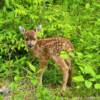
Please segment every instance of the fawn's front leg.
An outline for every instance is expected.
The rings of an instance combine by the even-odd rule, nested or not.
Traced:
[[[42,80],[44,72],[45,72],[46,66],[47,61],[45,60],[40,59],[39,66],[40,64],[38,73],[39,75],[39,84],[42,85]]]
[[[65,90],[66,89],[67,81],[68,83],[69,71],[69,67],[64,60],[65,59],[63,59],[58,56],[52,56],[53,60],[59,65],[60,65],[60,67],[63,72],[63,79],[62,90]]]

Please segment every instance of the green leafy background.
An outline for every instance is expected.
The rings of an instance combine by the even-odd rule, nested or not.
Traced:
[[[100,1],[98,0],[1,0],[0,7],[0,87],[2,87],[3,82],[6,84],[4,81],[5,79],[9,83],[11,88],[15,90],[19,87],[17,83],[17,82],[27,80],[23,83],[28,83],[26,82],[32,83],[32,86],[35,86],[37,83],[37,79],[36,74],[39,66],[38,63],[38,59],[34,58],[32,61],[32,59],[28,52],[26,47],[25,46],[23,37],[20,33],[18,29],[18,28],[21,24],[23,26],[27,29],[35,29],[37,25],[42,24],[43,27],[41,32],[38,34],[38,38],[54,37],[59,36],[63,37],[68,38],[72,41],[73,44],[75,49],[73,53],[72,55],[71,53],[72,58],[73,80],[72,89],[68,93],[66,89],[65,97],[79,96],[88,96],[95,95],[99,96],[100,84]],[[49,100],[53,97],[54,100],[61,100],[61,96],[58,91],[60,90],[50,90],[50,88],[52,88],[61,84],[62,79],[62,75],[57,66],[53,61],[49,61],[48,63],[48,67],[43,78],[44,78],[43,83],[44,81],[44,87],[37,87],[36,90],[36,94],[34,94],[33,93],[31,99],[32,98],[36,95],[36,98],[39,98],[39,100]],[[25,92],[24,94],[20,93],[21,94],[17,95],[15,100],[19,100],[17,98],[21,98],[23,99],[25,96]],[[77,91],[82,90],[83,88],[83,91],[89,91],[89,93],[87,94],[83,92],[79,94]],[[69,55],[63,53],[62,57],[65,58]],[[76,89],[75,93],[71,92]],[[27,84],[25,84],[26,89],[27,88]],[[50,87],[47,86],[50,85]]]

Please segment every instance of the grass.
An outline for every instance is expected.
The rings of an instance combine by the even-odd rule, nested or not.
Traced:
[[[7,84],[5,81],[2,81],[6,83],[3,84],[5,84],[9,87],[11,88],[11,92],[10,93],[6,95],[0,94],[0,100],[3,100],[9,98],[9,100],[52,100],[50,99],[55,100],[100,100],[100,91],[98,90],[93,89],[95,88],[88,89],[84,87],[77,88],[75,85],[75,83],[72,84],[74,85],[70,88],[67,88],[66,91],[61,91],[61,87],[60,86],[56,88],[49,87],[46,83],[46,86],[40,86],[36,85],[34,86],[29,80],[25,79],[23,80],[22,80],[18,82],[8,82],[7,80]]]

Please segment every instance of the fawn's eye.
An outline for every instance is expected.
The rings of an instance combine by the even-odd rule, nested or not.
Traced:
[[[30,40],[37,40],[33,37],[30,37]]]
[[[26,41],[28,41],[28,38],[25,38]]]

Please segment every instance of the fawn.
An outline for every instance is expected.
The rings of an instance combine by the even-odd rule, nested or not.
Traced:
[[[41,85],[42,83],[42,79],[44,72],[46,68],[47,61],[50,59],[53,59],[60,67],[63,73],[63,80],[62,89],[64,90],[66,89],[66,85],[70,86],[71,84],[71,61],[70,59],[66,59],[66,60],[60,57],[59,55],[62,50],[64,50],[68,52],[74,51],[73,50],[73,46],[69,39],[67,39],[60,37],[50,38],[42,39],[38,39],[37,37],[37,33],[41,30],[41,26],[38,27],[34,30],[26,30],[21,26],[19,26],[19,29],[20,31],[24,36],[25,41],[29,51],[32,54],[30,55],[35,55],[39,60],[40,67],[39,74],[40,72],[40,76],[39,81]]]

